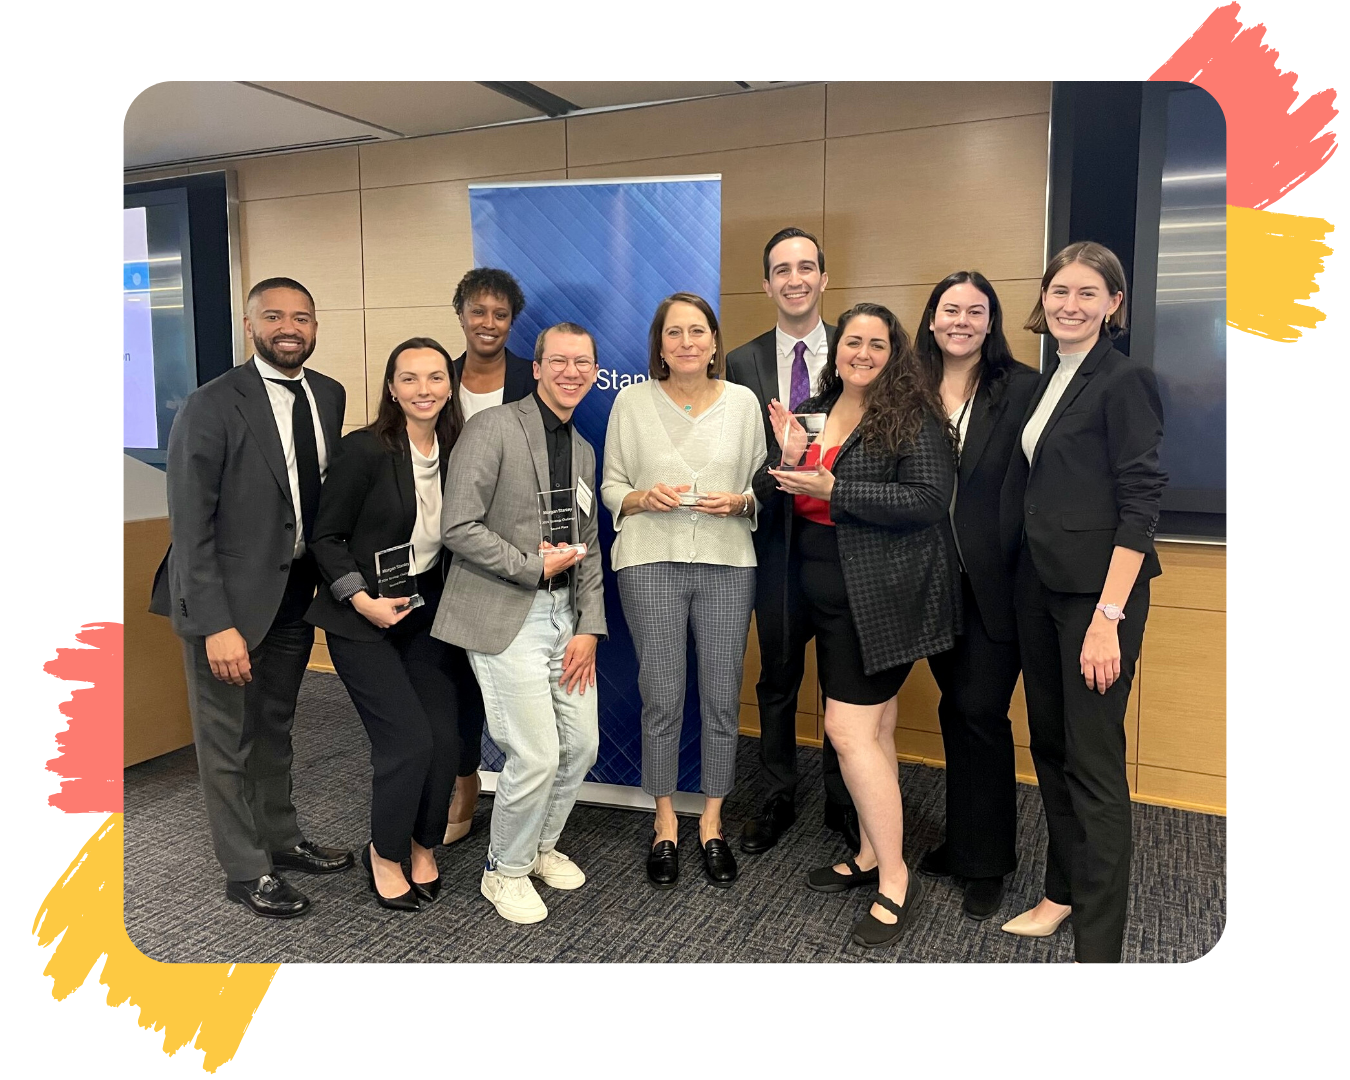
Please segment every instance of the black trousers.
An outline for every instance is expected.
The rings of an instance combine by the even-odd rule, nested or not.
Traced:
[[[815,633],[796,582],[796,575],[788,570],[786,550],[780,541],[775,541],[757,567],[755,617],[760,654],[760,674],[755,688],[760,720],[760,760],[768,798],[794,799],[797,784],[796,727],[797,699],[804,674],[806,648]],[[853,803],[842,778],[837,755],[827,736],[823,742],[822,770],[827,803],[850,807]]]
[[[313,627],[301,618],[313,596],[317,574],[311,559],[303,558],[293,564],[280,608],[264,639],[249,654],[252,681],[240,687],[216,679],[210,669],[203,636],[183,639],[187,688],[200,780],[216,856],[228,880],[251,880],[273,871],[270,853],[290,848],[303,840],[292,799],[292,728],[297,697],[313,645]]]
[[[464,667],[468,674],[467,681],[460,688],[457,718],[458,763],[456,772],[459,777],[473,776],[481,766],[483,733],[485,724],[485,709],[480,689],[465,658]],[[448,552],[443,554],[444,559],[449,557]]]
[[[1125,605],[1126,618],[1117,625],[1121,656],[1121,676],[1104,695],[1088,688],[1078,666],[1082,644],[1099,598],[1096,594],[1066,594],[1047,589],[1040,580],[1027,547],[1022,548],[1016,582],[1016,613],[1029,720],[1031,749],[1045,810],[1050,843],[1044,895],[1053,902],[1072,906],[1076,959],[1082,962],[1120,962],[1128,900],[1131,851],[1131,808],[1126,766],[1126,739],[1123,723],[1149,607],[1149,581],[1137,581]]]
[[[418,577],[418,589],[427,602],[387,631],[383,640],[374,642],[356,641],[329,633],[329,652],[370,739],[373,774],[371,802],[371,836],[376,852],[384,858],[401,861],[411,855],[410,839],[429,849],[442,842],[459,753],[457,716],[464,686],[475,685],[464,651],[432,637],[430,631],[442,587],[438,569]]]
[[[928,658],[929,667],[941,692],[938,712],[946,759],[946,849],[949,865],[955,875],[971,878],[1004,876],[1016,869],[1016,790],[1014,745],[1008,712],[1020,668],[1018,642],[998,642],[988,636],[966,574],[961,574],[965,630],[952,649]]]

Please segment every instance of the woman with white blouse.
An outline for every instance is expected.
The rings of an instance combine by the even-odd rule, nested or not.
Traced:
[[[649,379],[624,388],[615,399],[607,429],[601,497],[614,519],[616,538],[611,558],[639,663],[639,687],[642,698],[642,787],[656,800],[655,833],[647,862],[648,879],[655,888],[673,888],[678,878],[678,824],[673,807],[685,697],[687,634],[692,629],[698,660],[702,726],[701,786],[705,799],[698,830],[705,874],[716,887],[728,887],[737,875],[736,863],[722,831],[721,806],[733,787],[743,657],[755,592],[755,556],[751,537],[757,506],[750,482],[767,454],[758,401],[749,389],[722,380],[724,364],[716,315],[704,299],[689,293],[676,293],[659,304],[649,331]]]

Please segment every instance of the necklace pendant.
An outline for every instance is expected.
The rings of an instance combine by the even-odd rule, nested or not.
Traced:
[[[692,412],[692,404],[687,404],[683,406],[683,407],[686,412]]]

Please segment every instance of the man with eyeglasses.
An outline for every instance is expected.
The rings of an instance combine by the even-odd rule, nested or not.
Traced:
[[[469,419],[451,454],[442,512],[443,543],[454,554],[432,634],[465,649],[483,693],[489,732],[506,757],[497,785],[481,891],[504,919],[521,924],[542,921],[548,911],[529,878],[564,891],[584,885],[585,873],[555,846],[599,748],[595,658],[597,642],[606,635],[600,560],[594,450],[574,429],[571,416],[596,379],[596,347],[591,333],[574,323],[560,323],[539,334],[534,353],[535,392],[519,401],[490,408]]]

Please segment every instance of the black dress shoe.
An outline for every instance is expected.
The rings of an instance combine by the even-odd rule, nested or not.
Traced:
[[[368,844],[362,849],[362,862],[367,871],[369,887],[379,905],[392,910],[407,911],[419,911],[420,907],[417,895],[414,888],[410,888],[404,893],[392,898],[383,896],[378,890],[373,872],[370,854],[370,845]]]
[[[833,864],[811,871],[808,875],[807,881],[808,887],[817,892],[828,893],[842,892],[858,886],[877,884],[879,879],[879,867],[874,867],[865,871],[861,870],[852,856],[842,861],[852,871],[847,874],[841,874],[836,871]]]
[[[742,828],[740,843],[741,850],[746,853],[757,854],[769,850],[795,821],[796,815],[792,800],[785,797],[778,797],[769,800],[759,816],[748,820]]]
[[[720,888],[728,888],[737,877],[738,869],[730,846],[722,837],[714,837],[702,845],[703,864],[705,875],[711,884]]]
[[[431,903],[437,900],[440,894],[442,886],[442,876],[438,874],[431,882],[421,883],[409,878],[412,890],[421,903]]]
[[[678,854],[676,841],[663,840],[655,843],[649,851],[646,863],[647,878],[654,888],[663,890],[673,888],[678,881]]]
[[[978,921],[983,921],[993,916],[1001,905],[1005,892],[1005,878],[1000,877],[972,878],[966,880],[964,891],[963,910],[968,917]]]
[[[281,878],[270,873],[254,880],[240,881],[226,881],[226,898],[231,901],[241,903],[260,916],[271,918],[289,918],[303,914],[310,906],[310,900]]]
[[[824,818],[824,823],[827,828],[840,834],[853,852],[861,851],[861,838],[859,820],[854,806],[827,801]]]
[[[274,868],[290,870],[313,874],[326,874],[344,871],[354,865],[353,855],[349,850],[319,846],[305,839],[291,849],[270,853]]]
[[[950,868],[945,841],[923,855],[916,869],[925,876],[938,878],[950,876],[952,872]]]
[[[897,941],[912,921],[914,911],[923,896],[923,886],[920,877],[911,870],[903,906],[898,905],[890,898],[877,891],[873,901],[897,916],[897,921],[893,924],[883,922],[868,912],[853,927],[852,942],[867,948],[883,947]]]

